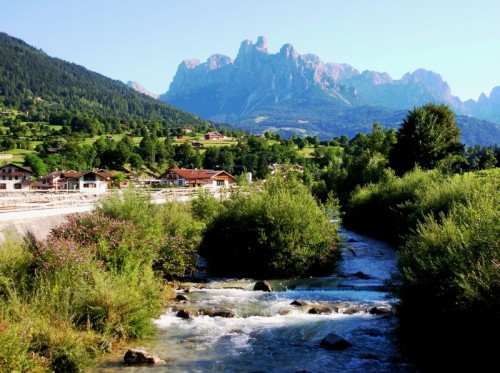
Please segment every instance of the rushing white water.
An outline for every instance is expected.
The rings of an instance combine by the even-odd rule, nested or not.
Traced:
[[[143,349],[164,359],[166,363],[158,367],[138,366],[124,366],[123,353],[115,356],[93,371],[106,372],[119,371],[148,372],[152,369],[168,372],[308,372],[314,373],[331,372],[415,372],[414,368],[399,355],[397,345],[395,331],[397,320],[391,313],[376,315],[369,312],[375,306],[391,307],[396,300],[389,297],[384,284],[397,269],[394,249],[387,244],[343,230],[348,242],[341,262],[331,277],[269,281],[274,292],[253,291],[254,279],[213,279],[204,284],[191,284],[191,291],[187,294],[190,300],[167,309],[155,323],[157,327],[156,335],[130,347]],[[222,307],[232,310],[237,316],[231,318],[213,317],[202,315],[186,319],[177,317],[177,310],[183,308],[195,311],[214,307]],[[328,333],[334,333],[348,340],[353,346],[342,350],[327,350],[320,346],[321,341]],[[327,314],[311,314],[307,312],[313,306],[327,307],[334,312]],[[296,299],[305,302],[307,306],[294,306],[290,304]]]

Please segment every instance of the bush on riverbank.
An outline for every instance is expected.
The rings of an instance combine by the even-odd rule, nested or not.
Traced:
[[[153,330],[152,320],[160,315],[165,299],[164,277],[182,276],[188,271],[194,270],[194,251],[199,230],[191,217],[188,206],[167,205],[160,207],[153,206],[147,199],[126,194],[125,198],[114,201],[106,200],[98,211],[87,214],[76,214],[68,218],[67,222],[54,229],[46,240],[40,242],[28,234],[23,241],[15,238],[5,243],[0,251],[0,371],[50,371],[63,372],[80,371],[104,352],[108,352],[115,343],[131,338],[143,337]]]
[[[398,312],[406,342],[415,350],[420,351],[418,355],[421,365],[426,368],[435,367],[436,361],[444,361],[447,368],[455,365],[462,368],[466,362],[477,368],[482,364],[492,363],[496,357],[493,352],[500,328],[500,220],[498,180],[491,179],[489,182],[483,181],[464,203],[453,203],[447,214],[443,214],[437,219],[428,215],[410,236],[400,253],[401,280],[396,292],[401,301]],[[441,346],[447,346],[448,354]]]
[[[464,176],[452,176],[444,175],[437,170],[427,171],[416,169],[400,177],[392,177],[379,183],[359,188],[352,193],[348,203],[344,208],[343,223],[345,227],[373,237],[399,244],[403,243],[406,237],[426,215],[432,214],[437,220],[442,212],[446,213],[453,203],[464,203],[474,192],[482,182],[480,178],[471,174]]]
[[[399,260],[401,276],[394,278],[395,292],[401,302],[397,309],[404,343],[424,370],[439,368],[461,367],[466,362],[477,368],[484,361],[491,361],[491,350],[487,336],[495,339],[500,331],[500,246],[499,178],[499,170],[451,177],[442,175],[436,171],[415,170],[401,178],[394,178],[388,181],[357,190],[352,196],[344,217],[348,227],[400,243]]]
[[[340,254],[338,247],[339,240],[338,226],[330,222],[331,216],[326,215],[326,209],[319,206],[306,187],[295,179],[276,176],[268,180],[262,185],[257,185],[234,192],[229,199],[222,202],[222,208],[214,212],[204,234],[200,253],[209,260],[210,270],[214,275],[225,276],[264,278],[272,278],[318,274],[323,271],[331,271],[332,265]]]

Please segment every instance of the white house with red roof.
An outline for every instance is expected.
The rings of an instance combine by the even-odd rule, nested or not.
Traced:
[[[235,182],[235,177],[223,170],[216,170],[172,168],[164,175],[161,178],[163,184],[168,186],[191,187],[202,187],[209,188],[226,187]]]
[[[32,182],[31,179],[33,172],[31,168],[27,167],[19,166],[13,163],[4,163],[0,168],[0,192],[17,191],[24,191],[29,190]]]
[[[75,171],[71,170],[67,171],[55,171],[41,177],[39,181],[32,183],[32,190],[72,191],[74,192],[98,194],[107,193],[108,185],[111,180],[112,175],[104,170],[99,169],[97,170],[93,170]]]

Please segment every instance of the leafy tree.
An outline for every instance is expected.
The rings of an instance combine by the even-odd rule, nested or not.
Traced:
[[[47,174],[48,171],[47,166],[43,160],[41,158],[34,154],[26,154],[25,158],[24,159],[24,165],[30,167],[32,169],[36,176],[41,176]]]
[[[464,148],[463,144],[459,142],[460,133],[460,129],[456,126],[454,113],[450,108],[444,105],[428,104],[422,107],[417,107],[412,111],[408,115],[404,120],[396,135],[397,143],[394,145],[390,154],[390,165],[395,170],[396,174],[401,175],[408,171],[412,170],[417,165],[423,169],[433,169],[442,161],[446,158],[461,154]]]

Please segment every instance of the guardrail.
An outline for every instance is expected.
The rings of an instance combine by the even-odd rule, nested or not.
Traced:
[[[112,190],[105,193],[93,195],[93,194],[70,193],[62,192],[54,192],[39,194],[38,192],[30,193],[26,193],[21,196],[14,196],[2,195],[9,198],[0,198],[0,214],[17,211],[24,211],[86,206],[96,204],[100,198],[122,192],[122,190]],[[229,190],[223,187],[213,188],[189,188],[136,189],[135,192],[142,194],[150,195],[152,202],[157,203],[163,203],[167,201],[186,201],[196,197],[200,191],[206,191],[211,193],[215,196],[224,196]]]

